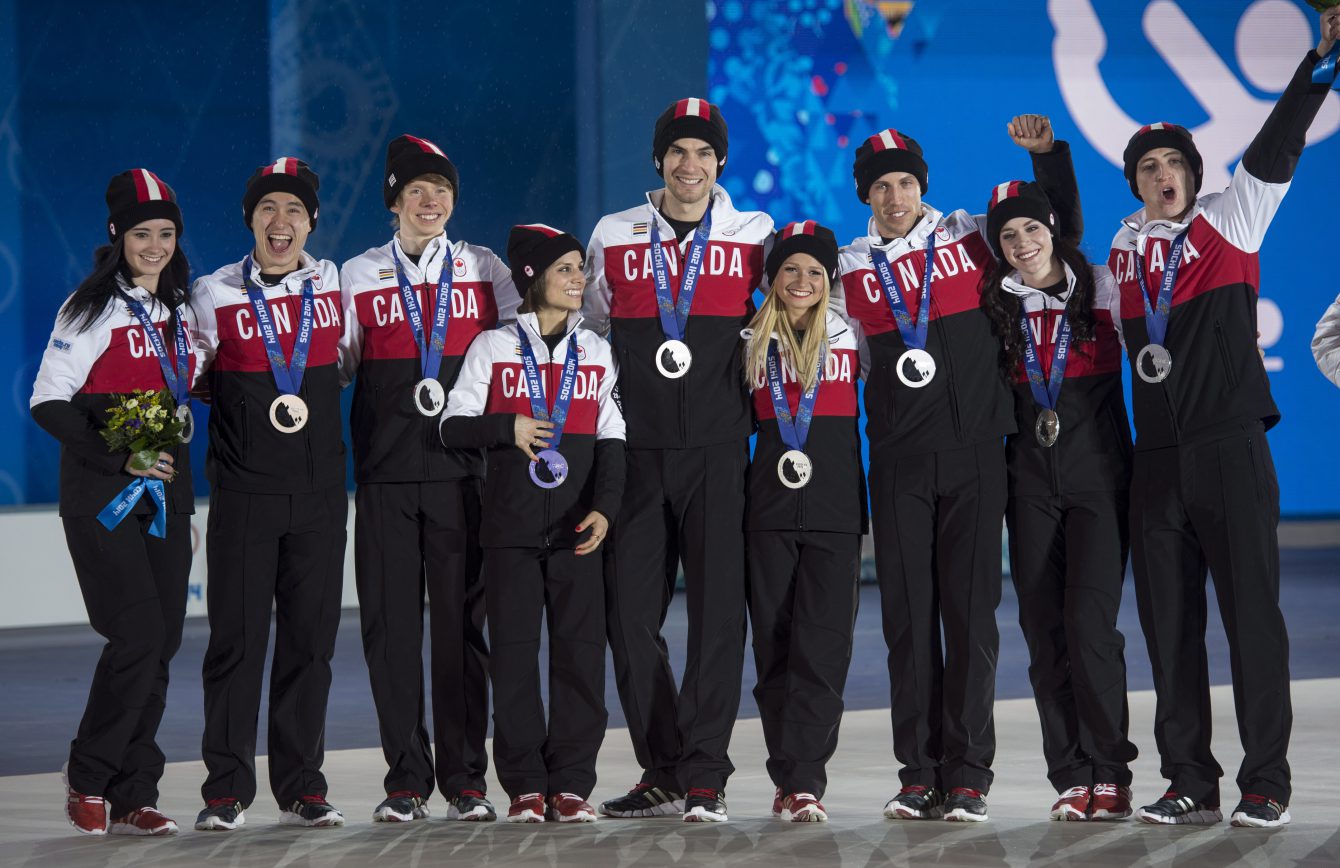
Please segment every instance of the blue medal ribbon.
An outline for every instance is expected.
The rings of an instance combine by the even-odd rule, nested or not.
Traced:
[[[1160,345],[1164,344],[1171,307],[1172,294],[1177,274],[1182,263],[1182,251],[1189,230],[1185,230],[1172,241],[1169,249],[1156,305],[1151,306],[1150,295],[1146,280],[1146,260],[1137,252],[1137,276],[1144,308],[1147,331],[1150,343]]]
[[[658,312],[663,332],[667,340],[683,341],[692,302],[701,273],[711,227],[711,208],[709,207],[694,233],[681,282],[677,302],[672,297],[668,272],[659,232],[659,215],[654,213],[650,226],[650,250]]]
[[[415,292],[406,275],[399,257],[392,251],[397,281],[404,307],[420,352],[422,376],[426,379],[436,379],[440,369],[451,313],[453,278],[451,249],[447,247],[441,268],[431,330],[425,342],[422,311]]]
[[[1333,90],[1340,91],[1340,81],[1337,77],[1337,62],[1340,58],[1340,41],[1317,63],[1313,70],[1311,79],[1314,84],[1321,84],[1329,86]]]
[[[186,340],[185,328],[180,319],[177,319],[174,338],[176,367],[169,361],[166,348],[158,329],[141,302],[123,290],[118,289],[134,316],[139,320],[147,339],[152,346],[162,370],[166,386],[179,407],[189,404],[189,378],[188,365],[189,351]]]
[[[252,260],[249,253],[242,263],[242,279],[257,322],[258,330],[263,340],[275,383],[281,394],[297,395],[300,390],[313,331],[314,287],[310,278],[303,282],[300,316],[291,359],[285,359],[263,291],[252,282],[249,276],[252,266]]]
[[[523,325],[518,321],[516,328],[521,348],[523,367],[528,389],[533,419],[553,422],[551,441],[547,449],[557,451],[568,415],[569,408],[573,393],[578,366],[578,343],[575,329],[568,341],[567,354],[561,378],[553,400],[553,409],[549,408],[534,351]]]
[[[932,281],[935,245],[935,233],[933,228],[928,236],[924,270],[917,317],[914,323],[905,301],[898,289],[887,257],[883,251],[872,246],[871,259],[893,316],[907,349],[925,349],[928,328],[930,307],[929,301]]]
[[[796,413],[792,414],[782,381],[780,357],[777,340],[771,340],[768,348],[766,368],[766,375],[781,439],[788,449],[803,452],[807,438],[819,389],[823,379],[824,364],[826,353],[821,352],[818,367],[818,374],[813,385],[801,394]]]
[[[98,520],[109,530],[114,530],[131,511],[147,490],[156,509],[150,528],[150,534],[160,538],[166,538],[166,498],[163,480],[138,477],[124,489],[97,515]]]
[[[1041,368],[1039,354],[1029,325],[1027,312],[1021,312],[1020,326],[1024,336],[1024,353],[1023,360],[1029,383],[1035,402],[1046,409],[1055,410],[1064,378],[1071,338],[1072,329],[1064,308],[1061,315],[1058,339],[1053,351],[1049,378],[1045,379]]]

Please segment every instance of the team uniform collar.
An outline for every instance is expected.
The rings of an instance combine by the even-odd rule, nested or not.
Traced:
[[[115,276],[116,283],[120,289],[131,297],[141,302],[149,302],[158,303],[157,295],[145,288],[133,283],[118,271]]]
[[[393,255],[398,258],[404,268],[408,271],[413,269],[422,274],[426,274],[428,265],[434,262],[445,254],[451,254],[454,250],[454,246],[444,231],[428,241],[421,254],[417,263],[406,253],[401,243],[398,230],[391,240],[390,245]]]
[[[711,200],[709,207],[712,213],[712,221],[715,226],[733,218],[737,212],[729,195],[725,188],[718,184],[714,184],[710,196]],[[667,232],[674,229],[661,212],[661,206],[664,200],[665,190],[663,187],[646,193],[646,198],[659,225]]]
[[[1144,207],[1121,221],[1124,226],[1136,234],[1136,249],[1143,255],[1145,241],[1152,232],[1161,228],[1175,236],[1187,230],[1190,225],[1204,210],[1199,197],[1182,221],[1173,221],[1162,218],[1149,218]]]
[[[517,322],[524,327],[534,340],[543,341],[544,336],[539,331],[537,314],[532,312],[518,314]],[[583,320],[581,312],[575,311],[568,314],[564,332],[562,338],[564,342],[574,333]]]
[[[1062,261],[1065,276],[1066,288],[1059,296],[1052,296],[1039,289],[1027,286],[1020,278],[1017,269],[1001,280],[1002,288],[1014,295],[1025,299],[1036,296],[1042,298],[1044,306],[1048,306],[1054,302],[1062,306],[1066,305],[1076,286],[1076,277],[1069,264]]]
[[[298,268],[286,275],[280,284],[269,286],[261,281],[262,270],[260,265],[252,256],[252,268],[249,277],[251,281],[264,291],[268,289],[277,289],[290,285],[295,281],[299,284],[317,274],[319,270],[319,264],[317,260],[304,250],[300,255]]]
[[[841,316],[830,308],[826,310],[825,322],[826,334],[831,345],[837,337],[849,330],[849,326]],[[753,339],[754,333],[752,329],[745,328],[741,330],[741,337],[747,341]],[[779,340],[779,335],[774,332],[769,335],[770,340]]]
[[[883,241],[873,216],[868,221],[867,233],[870,246],[888,250],[898,247],[901,242],[909,248],[917,248],[924,247],[928,238],[938,225],[943,216],[942,212],[923,201],[923,216],[904,237],[891,239],[886,245]]]

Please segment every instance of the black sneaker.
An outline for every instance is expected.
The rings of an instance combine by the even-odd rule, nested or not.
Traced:
[[[344,822],[343,815],[326,801],[323,796],[310,795],[301,797],[280,813],[280,824],[319,828],[342,826]]]
[[[957,787],[952,789],[946,799],[943,807],[945,820],[960,822],[982,822],[988,820],[987,807],[983,794],[979,791],[967,788]]]
[[[464,790],[448,800],[446,819],[451,820],[485,822],[491,822],[497,819],[496,809],[480,790]]]
[[[232,831],[245,824],[244,807],[242,803],[234,798],[229,797],[208,800],[206,808],[198,814],[194,827],[198,831]]]
[[[1231,816],[1231,825],[1237,827],[1273,828],[1291,823],[1288,807],[1278,802],[1256,794],[1245,794]]]
[[[938,819],[943,815],[944,795],[935,788],[918,785],[903,786],[898,794],[884,806],[884,816],[889,819]]]
[[[1218,806],[1208,806],[1194,801],[1188,797],[1179,796],[1175,791],[1169,791],[1153,804],[1140,808],[1136,813],[1136,818],[1143,822],[1154,824],[1178,824],[1211,825],[1222,820],[1222,815]]]
[[[687,823],[706,822],[727,822],[727,806],[722,791],[704,788],[690,788],[684,802],[683,821]]]
[[[600,806],[600,813],[606,816],[618,818],[628,818],[679,815],[684,811],[685,804],[683,794],[644,783],[638,783],[626,795],[603,802]]]
[[[428,817],[430,813],[424,798],[417,793],[410,791],[397,791],[389,794],[375,809],[372,818],[374,822],[407,822]]]

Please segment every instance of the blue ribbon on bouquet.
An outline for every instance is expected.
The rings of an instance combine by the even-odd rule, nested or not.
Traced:
[[[163,480],[138,477],[110,501],[96,518],[109,530],[114,530],[130,512],[143,496],[147,490],[156,509],[150,528],[150,534],[160,538],[166,538],[166,494]]]
[[[1338,42],[1319,62],[1314,68],[1312,74],[1312,82],[1329,86],[1333,90],[1340,91],[1340,78],[1337,78],[1337,62],[1340,58],[1340,42]]]

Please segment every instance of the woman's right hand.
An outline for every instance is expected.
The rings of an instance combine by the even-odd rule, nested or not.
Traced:
[[[552,422],[542,421],[520,414],[516,414],[514,425],[515,445],[524,452],[530,461],[535,463],[538,459],[534,452],[533,447],[544,449],[548,447],[554,426]]]
[[[129,474],[134,476],[165,481],[169,481],[175,477],[175,471],[173,465],[173,458],[171,454],[160,451],[158,459],[154,466],[146,470],[135,469],[132,465],[134,455],[129,455],[123,468]]]

